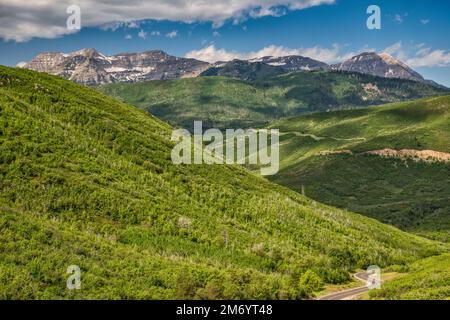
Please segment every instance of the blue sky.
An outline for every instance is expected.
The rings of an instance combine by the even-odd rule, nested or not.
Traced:
[[[350,0],[272,0],[268,1],[244,0],[235,8],[230,0],[216,1],[203,1],[211,6],[186,7],[187,0],[146,1],[148,6],[136,2],[136,10],[126,9],[115,0],[94,2],[89,0],[62,2],[57,9],[50,0],[48,10],[37,8],[29,1],[16,0],[17,6],[12,6],[4,1],[0,0],[0,64],[12,65],[29,60],[39,53],[45,51],[69,52],[92,46],[104,54],[110,54],[160,49],[177,56],[188,56],[211,61],[227,58],[247,58],[259,55],[303,54],[332,64],[366,50],[385,51],[407,63],[428,78],[450,87],[450,18],[450,0],[386,0],[382,1]],[[67,31],[65,27],[66,7],[70,3],[80,4],[82,27],[80,31]],[[366,8],[372,4],[378,5],[382,12],[382,30],[369,30],[366,26]],[[190,0],[195,4],[197,0]]]

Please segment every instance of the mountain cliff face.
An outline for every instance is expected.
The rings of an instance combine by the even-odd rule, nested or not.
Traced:
[[[402,62],[385,53],[378,54],[374,52],[365,52],[350,59],[342,63],[333,66],[334,69],[344,71],[355,72],[388,78],[398,78],[424,82],[426,80],[419,74]]]
[[[31,61],[23,66],[25,68],[60,76],[78,83],[89,84],[89,85],[122,82],[138,82],[148,80],[155,80],[179,78],[196,76],[207,68],[210,64],[193,59],[182,58],[171,56],[162,51],[156,50],[139,53],[124,53],[111,56],[106,56],[93,49],[83,49],[66,55],[58,52],[40,54]]]

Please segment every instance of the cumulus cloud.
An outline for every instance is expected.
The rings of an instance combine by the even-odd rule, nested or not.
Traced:
[[[400,24],[403,22],[403,17],[398,14],[396,14],[394,18],[395,21]]]
[[[408,58],[406,53],[403,47],[403,45],[401,41],[398,42],[393,44],[385,49],[384,52],[402,61],[406,61]]]
[[[424,43],[419,44],[414,46],[414,50],[409,55],[407,49],[403,46],[402,41],[395,43],[384,50],[387,53],[406,63],[409,66],[414,68],[419,67],[450,67],[450,51],[441,49],[432,49],[431,47],[427,47]]]
[[[395,14],[394,19],[394,21],[398,23],[399,24],[403,23],[404,19],[408,16],[408,13],[403,13],[405,14]]]
[[[194,50],[186,53],[185,57],[195,59],[212,63],[219,61],[229,61],[235,59],[245,59],[242,54],[236,51],[228,51],[224,49],[218,48],[217,49],[214,45],[210,45],[206,47],[199,50]]]
[[[93,27],[109,25],[120,23],[129,23],[132,28],[139,21],[148,19],[178,21],[189,23],[198,21],[211,22],[216,26],[222,25],[225,21],[230,20],[237,22],[250,18],[256,18],[270,15],[274,16],[281,15],[289,11],[299,10],[323,4],[332,4],[336,0],[220,0],[151,0],[147,1],[137,0],[130,0],[125,3],[121,0],[79,0],[75,3],[81,7],[81,27]],[[0,0],[0,38],[7,40],[26,41],[34,37],[53,38],[75,32],[66,28],[66,21],[69,16],[66,12],[67,7],[72,4],[73,0],[64,0],[60,1],[48,0],[31,1],[27,0]]]
[[[142,39],[146,39],[147,33],[145,31],[141,30],[140,31],[138,34],[138,37]]]
[[[171,39],[176,38],[178,35],[178,31],[176,30],[173,31],[168,33],[167,32],[166,37],[167,37]]]
[[[450,52],[442,49],[433,50],[430,48],[422,48],[411,58],[407,60],[407,64],[413,67],[450,67]]]
[[[272,56],[276,57],[294,55],[300,55],[312,58],[321,61],[329,63],[336,63],[350,58],[356,54],[353,52],[342,53],[343,47],[335,43],[331,48],[325,48],[317,46],[308,48],[297,48],[295,49],[282,46],[271,45],[257,51],[247,52],[230,51],[220,48],[216,48],[213,44],[199,50],[195,50],[188,52],[185,56],[187,57],[209,62],[226,61],[237,59],[241,59],[245,60],[267,56]]]
[[[140,27],[138,26],[140,26],[138,22],[134,21],[132,21],[128,23],[127,26],[128,28],[135,29]]]

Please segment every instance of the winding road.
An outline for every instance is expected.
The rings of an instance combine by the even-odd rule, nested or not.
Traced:
[[[359,287],[337,292],[330,294],[317,298],[317,300],[347,300],[351,299],[351,298],[362,294],[369,291],[369,288],[365,285],[360,287]],[[366,283],[366,282],[368,278],[369,274],[365,272],[360,272],[355,274],[354,273],[354,277],[362,282]]]

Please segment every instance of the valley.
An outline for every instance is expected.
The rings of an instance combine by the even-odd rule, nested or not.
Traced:
[[[445,241],[449,240],[450,180],[449,153],[450,139],[449,132],[450,120],[449,116],[450,100],[447,96],[388,105],[360,110],[340,111],[307,115],[278,122],[270,126],[281,130],[281,172],[272,180],[298,191],[305,190],[307,195],[319,201],[365,214],[390,224],[415,232]]]
[[[276,120],[312,112],[359,108],[373,105],[447,94],[450,89],[438,87],[425,83],[409,80],[389,79],[360,74],[335,71],[316,71],[312,72],[296,72],[261,78],[253,81],[245,81],[228,77],[203,77],[165,81],[153,81],[137,83],[119,83],[97,87],[102,92],[145,110],[163,119],[176,126],[191,128],[194,121],[201,119],[209,128],[242,128],[263,127]]]
[[[403,303],[397,300],[429,300],[446,311],[440,300],[450,300],[450,37],[450,1],[382,1],[378,3],[350,0],[210,0],[52,1],[0,0],[0,298],[13,315],[22,312],[60,315],[88,304],[105,314],[134,313],[166,318],[288,318],[310,313],[317,317],[330,312],[362,317],[368,311],[390,314],[384,307],[394,306],[403,315],[423,307],[421,302]],[[358,302],[343,303],[332,300],[366,300],[363,312],[355,312]],[[65,301],[62,313],[54,311],[55,301]]]
[[[170,161],[170,151],[174,144],[170,140],[171,126],[142,111],[90,89],[56,77],[25,70],[0,67],[0,190],[0,290],[2,299],[217,299],[299,299],[311,297],[325,284],[346,283],[354,270],[374,264],[384,267],[409,264],[420,259],[448,252],[447,245],[404,232],[361,215],[320,204],[295,192],[261,178],[239,166],[208,165],[176,166]],[[72,264],[81,266],[83,291],[70,291],[65,288],[65,269]]]
[[[190,128],[195,119],[208,119],[205,126],[223,128],[232,127],[266,127],[280,130],[281,171],[271,180],[299,192],[305,191],[307,196],[324,203],[367,215],[381,221],[421,235],[444,241],[450,241],[450,227],[449,208],[450,176],[448,158],[450,142],[449,129],[449,105],[448,90],[422,82],[400,79],[388,79],[359,74],[333,71],[316,71],[312,72],[297,72],[265,77],[250,81],[244,81],[227,77],[203,77],[188,79],[130,84],[115,84],[99,87],[101,91],[148,111],[176,126]],[[443,97],[416,99],[436,95]],[[375,106],[387,102],[392,104]]]

